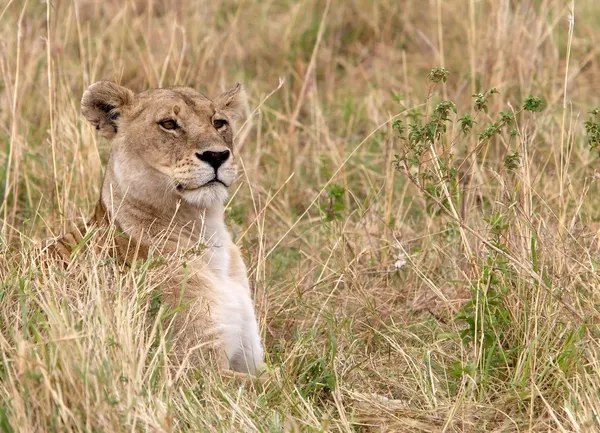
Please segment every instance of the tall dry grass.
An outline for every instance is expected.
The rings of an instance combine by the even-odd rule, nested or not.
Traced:
[[[600,431],[599,271],[598,154],[589,150],[583,125],[588,110],[600,104],[600,10],[594,0],[483,0],[423,1],[351,0],[257,1],[79,0],[49,2],[5,0],[0,6],[1,277],[0,292],[0,429],[7,432],[68,431]],[[209,369],[174,372],[169,363],[169,342],[154,295],[174,266],[147,262],[126,271],[106,257],[81,254],[70,271],[45,266],[35,246],[40,240],[63,232],[89,213],[96,201],[108,144],[98,138],[78,113],[82,90],[98,79],[112,79],[137,90],[155,86],[190,85],[213,97],[237,81],[245,83],[256,111],[248,137],[239,144],[244,169],[228,209],[228,218],[249,264],[270,372],[265,384],[241,384]],[[424,150],[417,165],[407,170],[401,156],[414,156],[407,135],[414,109],[430,120],[442,99],[456,102],[445,134]],[[516,121],[489,140],[477,137],[502,111],[517,112]],[[474,111],[472,94],[492,88],[500,92],[489,98],[487,113]],[[546,108],[537,114],[519,110],[529,94],[545,99]],[[426,78],[433,65],[449,69],[448,81],[434,85]],[[462,134],[459,118],[469,112],[476,122],[471,133]],[[398,114],[406,128],[404,140],[390,119]]]

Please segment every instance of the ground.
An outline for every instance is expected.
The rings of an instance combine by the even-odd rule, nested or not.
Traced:
[[[600,117],[592,111],[600,105],[600,11],[595,0],[481,0],[423,1],[353,0],[189,1],[152,0],[7,1],[0,5],[0,301],[0,428],[3,432],[74,431],[356,431],[363,432],[600,431],[600,310],[600,205],[598,180]],[[227,218],[248,263],[269,367],[263,382],[220,376],[209,368],[175,371],[169,365],[169,338],[160,317],[166,313],[155,294],[171,268],[155,258],[126,270],[106,257],[77,253],[73,269],[46,268],[35,246],[80,222],[94,207],[109,147],[82,118],[78,105],[84,88],[98,79],[112,79],[137,91],[156,86],[189,85],[212,97],[240,81],[246,86],[253,111],[252,120],[237,139],[243,170],[227,209]]]

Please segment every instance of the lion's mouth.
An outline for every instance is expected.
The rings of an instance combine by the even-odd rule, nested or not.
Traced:
[[[193,187],[189,187],[189,186],[185,184],[179,183],[176,184],[176,190],[179,192],[191,191],[200,189],[201,188],[207,187],[214,184],[220,184],[227,188],[228,186],[222,181],[216,177],[211,180],[199,186]]]
[[[203,185],[203,186],[207,186],[211,184],[218,183],[226,187],[227,187],[227,185],[219,179],[215,177],[215,178],[208,182]]]

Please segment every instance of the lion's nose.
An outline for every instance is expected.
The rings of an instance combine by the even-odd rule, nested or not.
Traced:
[[[230,150],[226,150],[222,151],[205,151],[201,153],[197,151],[196,155],[199,159],[206,162],[212,166],[216,170],[229,158],[230,154]]]

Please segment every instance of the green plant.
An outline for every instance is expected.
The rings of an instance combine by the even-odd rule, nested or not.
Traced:
[[[586,132],[589,146],[591,150],[597,149],[600,145],[600,109],[596,108],[597,109],[590,110],[589,113],[591,116],[585,121],[584,125]]]
[[[343,218],[343,214],[345,207],[344,203],[344,199],[345,189],[343,185],[335,183],[331,183],[333,184],[328,185],[326,195],[327,201],[324,207],[324,219],[328,222],[336,220]]]
[[[464,327],[459,334],[463,342],[469,346],[478,348],[479,356],[478,375],[472,378],[482,384],[487,384],[493,377],[505,374],[504,367],[514,364],[514,356],[521,348],[513,346],[510,337],[510,324],[511,316],[506,297],[512,288],[513,275],[507,260],[503,254],[493,250],[488,252],[479,278],[472,282],[472,297],[461,309],[456,317],[457,321],[464,323]],[[489,225],[490,237],[490,243],[503,252],[506,248],[503,237],[511,226],[505,216],[497,213],[485,219]],[[467,365],[463,367],[463,373],[472,374],[471,366]]]
[[[545,107],[545,101],[529,95],[518,110],[490,113],[489,103],[492,96],[499,93],[495,88],[485,92],[473,94],[475,114],[465,113],[456,119],[457,105],[451,101],[440,101],[422,122],[420,116],[409,117],[408,129],[397,119],[393,125],[401,139],[402,153],[397,153],[394,162],[395,169],[406,175],[422,194],[426,203],[427,215],[445,222],[447,228],[457,223],[464,224],[456,210],[464,207],[463,198],[458,171],[479,155],[487,153],[495,141],[518,135],[518,118],[522,111],[539,112]],[[514,308],[510,301],[520,291],[517,283],[519,277],[511,260],[512,253],[508,240],[512,231],[511,223],[512,213],[489,207],[481,207],[480,213],[489,233],[480,247],[485,251],[476,258],[471,256],[471,273],[476,276],[469,280],[470,298],[454,317],[455,323],[460,325],[460,331],[453,335],[474,355],[448,365],[448,373],[458,378],[467,375],[483,396],[495,384],[507,380],[522,355],[523,344],[516,336],[521,330],[513,322]],[[507,173],[513,172],[522,164],[519,151],[505,153],[501,163]],[[572,339],[566,339],[559,363],[571,366],[572,354],[575,349]],[[541,273],[546,285],[551,285],[548,274],[539,268],[535,245],[531,244],[531,266]],[[436,68],[428,75],[432,83],[428,90],[428,104],[433,97],[436,83],[442,81]],[[447,229],[443,235],[448,243],[459,242],[458,248],[464,245],[464,231],[450,235]],[[597,138],[598,126],[593,120],[587,120],[586,127],[590,143]],[[475,156],[461,150],[461,145],[474,135],[476,139]],[[480,112],[497,119],[481,126],[479,131],[473,130]],[[518,192],[506,191],[508,203],[518,203]],[[461,134],[454,137],[447,135],[455,121]],[[534,290],[539,290],[541,286],[521,284]]]

